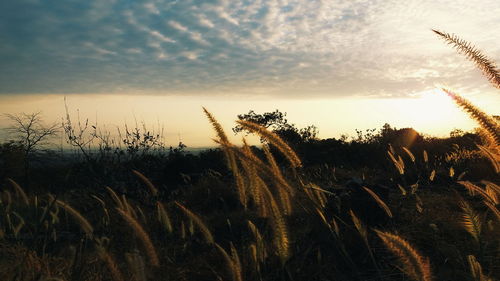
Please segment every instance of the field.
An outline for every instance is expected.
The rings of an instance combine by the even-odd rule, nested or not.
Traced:
[[[377,131],[359,132],[358,138],[318,140],[312,127],[301,129],[286,123],[278,111],[268,114],[272,121],[252,112],[238,117],[234,131],[258,135],[262,141],[261,146],[229,143],[226,133],[213,114],[206,109],[207,125],[214,127],[216,148],[192,154],[181,144],[176,148],[165,148],[156,134],[140,128],[128,131],[120,140],[120,146],[84,123],[74,125],[68,115],[63,126],[67,142],[79,152],[71,155],[51,151],[43,153],[31,142],[6,142],[0,147],[2,187],[0,197],[0,280],[234,280],[498,280],[500,275],[500,218],[499,153],[500,133],[498,121],[453,92],[443,88],[445,93],[479,123],[476,133],[453,132],[447,139],[423,137],[412,129],[395,129],[388,125]],[[445,33],[436,32],[476,63],[495,87],[500,87],[498,72],[488,60],[467,43]],[[25,115],[18,120],[21,125],[27,118],[36,116]],[[87,145],[92,141],[99,144],[92,149]]]

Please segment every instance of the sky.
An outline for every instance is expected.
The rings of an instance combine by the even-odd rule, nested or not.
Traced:
[[[305,0],[232,1],[226,0],[137,1],[121,0],[5,0],[0,2],[0,113],[42,111],[48,123],[60,119],[64,114],[64,96],[72,115],[78,109],[81,116],[113,127],[137,120],[163,124],[170,140],[175,143],[180,137],[187,145],[200,146],[211,144],[212,134],[201,110],[204,105],[230,130],[237,115],[253,109],[260,113],[277,109],[288,113],[288,119],[300,127],[315,123],[324,138],[354,133],[354,129],[380,128],[386,122],[399,127],[413,127],[426,133],[443,136],[454,128],[472,129],[475,125],[445,99],[435,98],[437,85],[445,85],[469,99],[491,114],[498,114],[500,103],[498,93],[472,64],[432,33],[431,28],[455,34],[472,43],[494,61],[500,61],[500,15],[500,0],[373,0],[331,1]]]

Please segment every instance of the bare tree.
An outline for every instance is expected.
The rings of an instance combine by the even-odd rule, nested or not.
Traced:
[[[26,181],[28,180],[30,165],[30,158],[37,149],[43,145],[47,144],[48,139],[53,136],[57,135],[60,126],[56,123],[45,125],[42,119],[40,111],[33,113],[3,114],[12,124],[11,126],[6,128],[8,134],[20,143],[24,152],[25,172]]]
[[[88,163],[91,163],[92,161],[90,150],[90,146],[97,137],[98,139],[97,128],[97,123],[89,126],[89,122],[88,117],[83,124],[80,119],[79,111],[78,110],[77,124],[78,126],[73,125],[66,101],[66,96],[64,99],[66,113],[66,117],[63,121],[62,125],[66,138],[67,143],[74,147],[78,148],[85,158]]]

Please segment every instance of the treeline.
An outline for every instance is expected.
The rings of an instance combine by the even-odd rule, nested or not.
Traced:
[[[135,170],[142,171],[159,184],[159,188],[169,192],[202,179],[208,174],[216,174],[227,179],[232,176],[226,166],[223,153],[218,147],[194,153],[181,142],[177,147],[166,147],[160,134],[148,130],[144,125],[140,128],[126,129],[120,140],[112,140],[109,133],[101,131],[94,125],[89,125],[88,121],[74,125],[68,116],[58,132],[64,134],[67,143],[73,147],[73,153],[66,153],[53,149],[43,149],[52,139],[41,137],[40,144],[28,139],[44,128],[38,115],[21,115],[17,125],[32,121],[35,116],[33,131],[27,131],[11,135],[14,139],[0,143],[0,179],[13,178],[29,189],[43,191],[49,188],[51,192],[73,188],[88,188],[110,186],[125,190],[133,190],[134,183],[138,183],[130,171]],[[359,170],[365,169],[376,170],[385,173],[392,171],[393,167],[387,154],[389,148],[394,149],[401,153],[403,147],[410,150],[416,155],[428,154],[433,166],[445,170],[454,167],[458,170],[467,170],[469,178],[488,178],[488,174],[491,169],[485,167],[489,165],[477,152],[476,144],[482,141],[476,133],[467,133],[457,130],[451,133],[449,138],[424,137],[411,128],[396,129],[387,124],[381,128],[357,132],[355,137],[348,137],[321,139],[317,138],[318,129],[314,126],[300,128],[288,122],[285,113],[277,111],[259,114],[252,111],[238,116],[238,120],[246,120],[262,125],[278,135],[296,151],[304,163],[304,172],[326,166],[330,169]],[[241,127],[237,126],[232,129],[237,134],[248,133]],[[261,153],[258,147],[252,147],[257,153]],[[277,156],[278,163],[284,161]]]

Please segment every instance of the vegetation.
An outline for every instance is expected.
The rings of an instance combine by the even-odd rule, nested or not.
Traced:
[[[240,115],[233,131],[257,134],[262,140],[262,147],[249,146],[244,139],[241,145],[231,143],[222,127],[208,110],[204,111],[216,134],[215,141],[220,148],[193,154],[186,151],[183,146],[166,149],[161,141],[161,135],[146,128],[127,130],[118,143],[94,124],[72,120],[68,113],[63,125],[67,142],[79,151],[77,156],[45,153],[36,165],[28,165],[30,185],[17,184],[29,176],[21,170],[32,158],[26,157],[27,143],[7,142],[0,146],[0,167],[3,183],[0,194],[0,279],[6,280],[281,280],[498,280],[500,275],[500,243],[499,122],[451,90],[443,90],[480,125],[478,133],[453,132],[448,139],[424,138],[412,129],[396,129],[386,124],[380,131],[359,132],[356,138],[318,140],[315,127],[299,129],[288,123],[281,112]],[[475,48],[455,36],[434,31],[472,59],[494,84],[498,71]]]

